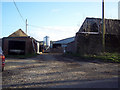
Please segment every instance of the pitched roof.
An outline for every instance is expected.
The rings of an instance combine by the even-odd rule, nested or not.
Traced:
[[[94,32],[94,30],[98,30],[100,34],[101,32],[102,34],[102,19],[100,18],[91,18],[87,17],[80,28],[78,32],[78,33],[85,32]],[[106,34],[109,34],[120,35],[120,20],[118,19],[105,19],[105,22]],[[98,27],[95,27],[96,26]]]
[[[28,37],[28,35],[20,29],[10,35],[7,37]]]

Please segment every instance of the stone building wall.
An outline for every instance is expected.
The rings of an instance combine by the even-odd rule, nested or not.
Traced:
[[[77,50],[76,48],[76,53],[85,54],[96,54],[100,52],[102,52],[102,36],[98,34],[83,34],[77,33],[76,36],[76,40],[77,48],[76,46]]]
[[[68,51],[73,53],[75,52],[75,53],[86,54],[97,54],[103,51],[102,40],[102,19],[98,18],[86,18],[79,30],[76,34],[75,39],[75,44],[71,43],[69,43],[68,48],[69,50]],[[114,19],[105,19],[105,31],[106,29],[105,36],[105,51],[110,52],[120,52],[120,20]],[[72,50],[72,48],[74,48],[74,52]]]
[[[101,52],[103,48],[102,47],[102,19],[98,18],[86,18],[84,22],[79,30],[76,34],[75,43],[76,53],[87,54],[96,54]],[[105,50],[109,52],[120,52],[120,20],[114,19],[105,19],[105,30],[106,30],[105,34],[106,32],[105,39],[106,37],[105,42],[105,48],[106,46]]]
[[[76,36],[76,43],[77,45],[76,49],[77,47],[76,53],[85,54],[98,54],[102,52],[103,51],[102,44],[102,34],[85,34],[77,33]],[[120,35],[117,36],[115,35],[106,34],[105,37],[106,38],[105,41],[105,51],[108,52],[120,52]]]

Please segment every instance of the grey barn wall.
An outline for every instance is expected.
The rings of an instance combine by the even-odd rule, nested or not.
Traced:
[[[76,53],[75,41],[74,41],[70,43],[69,42],[66,48],[66,52],[72,53]]]

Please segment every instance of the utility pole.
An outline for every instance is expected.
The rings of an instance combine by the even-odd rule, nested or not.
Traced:
[[[27,33],[27,24],[28,26],[27,22],[27,18],[26,21],[26,35]]]
[[[105,52],[105,24],[104,11],[104,0],[102,0],[102,40],[103,52]]]

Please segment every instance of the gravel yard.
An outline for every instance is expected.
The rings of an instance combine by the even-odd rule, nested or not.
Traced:
[[[118,71],[120,71],[118,67],[119,64],[117,63],[107,63],[101,62],[97,63],[92,62],[76,61],[76,60],[64,57],[63,57],[59,54],[41,54],[43,55],[38,55],[38,56],[34,58],[22,59],[6,59],[5,71],[2,74],[2,87],[5,88],[42,88],[40,87],[46,88],[58,86],[63,85],[74,85],[79,82],[82,81],[91,81],[104,79],[117,78],[118,76]]]

